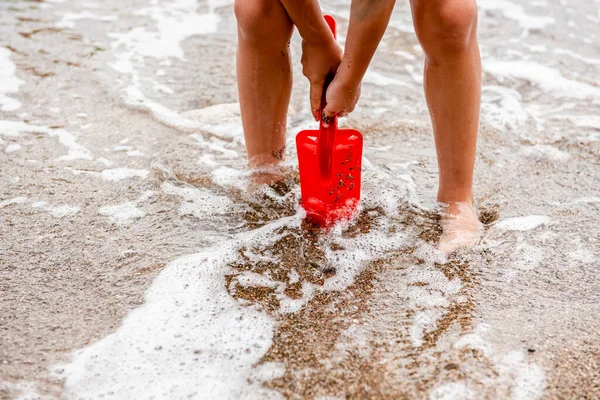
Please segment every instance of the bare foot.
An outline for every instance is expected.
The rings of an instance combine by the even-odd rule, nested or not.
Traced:
[[[290,173],[290,168],[281,164],[272,164],[270,165],[251,168],[251,174],[250,183],[248,189],[249,193],[253,194],[259,191],[266,186],[270,186],[271,187],[276,186],[280,183],[286,181]]]
[[[443,232],[439,241],[439,249],[446,254],[450,253],[460,248],[470,248],[476,245],[479,241],[481,237],[483,229],[483,225],[479,220],[471,204],[464,202],[453,202],[443,205],[440,214],[440,222]]]

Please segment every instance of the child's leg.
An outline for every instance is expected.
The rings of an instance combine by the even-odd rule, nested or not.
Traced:
[[[235,13],[238,24],[237,76],[242,118],[248,156],[248,160],[250,168],[267,168],[277,165],[282,159],[285,152],[287,111],[291,94],[292,74],[290,57],[288,45],[293,31],[293,24],[279,0],[235,0]],[[257,174],[257,181],[269,183],[277,179],[276,174]]]
[[[473,245],[478,240],[481,225],[471,207],[472,197],[472,182],[478,130],[481,88],[481,63],[476,33],[477,17],[477,8],[475,0],[411,0],[413,16],[416,33],[426,55],[424,84],[426,97],[430,112],[434,131],[440,176],[438,195],[438,201],[448,204],[447,212],[455,217],[442,216],[442,226],[445,232],[440,241],[440,248],[449,251],[461,245]]]

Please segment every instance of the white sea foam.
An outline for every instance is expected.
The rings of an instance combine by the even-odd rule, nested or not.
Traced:
[[[578,198],[573,201],[574,204],[583,203],[600,203],[600,197],[592,196],[590,197],[586,197]]]
[[[10,143],[5,149],[5,153],[7,153],[7,154],[15,152],[21,150],[21,145],[17,143]]]
[[[49,213],[53,216],[57,218],[62,218],[75,215],[81,211],[81,207],[68,205],[53,206],[44,201],[40,201],[31,204],[32,207],[41,209]]]
[[[414,66],[410,64],[405,64],[404,66],[405,70],[409,73],[413,81],[419,85],[420,86],[422,86],[424,82],[424,75],[422,70],[420,68],[417,73],[417,68]]]
[[[236,158],[239,156],[238,152],[232,149],[232,143],[224,141],[215,137],[207,139],[202,135],[198,134],[193,134],[192,136],[196,141],[198,145],[214,152],[221,153],[221,157],[226,158]]]
[[[373,84],[377,86],[387,86],[391,85],[405,87],[413,89],[413,85],[412,85],[401,80],[388,77],[380,73],[374,71],[368,70],[364,77],[363,82]]]
[[[231,200],[224,196],[220,196],[216,195],[209,190],[191,187],[179,187],[167,182],[161,184],[161,189],[167,194],[179,196],[183,198],[180,208],[180,215],[191,215],[202,219],[211,216],[226,214],[232,210],[233,204]]]
[[[118,181],[133,178],[138,178],[145,179],[149,175],[149,171],[144,169],[118,168],[111,169],[106,169],[101,172],[100,175],[102,178],[108,181]]]
[[[417,57],[411,53],[401,50],[397,50],[393,52],[395,53],[393,54],[399,55],[406,59],[410,61],[414,61],[417,60]]]
[[[523,351],[509,351],[500,357],[496,357],[496,369],[500,377],[511,382],[511,400],[534,400],[542,397],[546,386],[546,379],[543,370],[538,366],[527,361]]]
[[[135,203],[131,202],[127,202],[118,205],[110,206],[106,206],[99,209],[99,214],[109,217],[110,221],[120,225],[129,223],[134,220],[142,218],[146,213],[139,209]]]
[[[22,196],[18,196],[20,197],[17,197],[0,201],[0,208],[2,208],[6,207],[10,205],[17,204],[22,204],[26,202],[27,202],[27,198]]]
[[[512,262],[509,264],[510,270],[506,278],[510,279],[520,271],[528,271],[536,269],[540,264],[544,257],[544,253],[541,248],[525,243],[520,237],[511,255]]]
[[[215,156],[212,154],[203,154],[199,157],[198,162],[198,163],[203,164],[210,166],[215,166],[219,165],[215,160]]]
[[[115,151],[125,151],[128,156],[133,157],[143,157],[148,156],[142,152],[138,150],[134,150],[133,146],[120,145],[118,146],[114,146],[113,149]]]
[[[241,125],[239,103],[224,104],[220,104],[197,110],[193,110],[180,113],[154,101],[147,99],[140,90],[132,86],[126,88],[125,103],[140,110],[149,112],[159,121],[168,126],[175,128],[184,132],[195,132],[204,131],[225,139],[230,139],[239,143],[243,142],[243,131]]]
[[[55,400],[54,396],[41,395],[37,389],[38,383],[29,381],[19,381],[15,383],[4,382],[0,382],[0,393],[6,394],[9,396],[8,398],[16,400]]]
[[[40,4],[39,7],[42,8],[48,8],[53,6],[50,4],[61,4],[66,2],[68,0],[45,0],[45,2]],[[47,3],[49,4],[44,4]]]
[[[11,137],[16,137],[21,136],[26,133],[41,133],[46,134],[51,137],[57,137],[60,143],[68,148],[68,154],[57,158],[61,161],[67,160],[84,159],[91,160],[92,156],[91,152],[76,141],[76,137],[71,133],[64,129],[52,129],[45,127],[33,125],[24,122],[0,120],[0,135]]]
[[[561,55],[568,55],[568,56],[581,61],[585,63],[585,64],[594,65],[600,65],[600,58],[592,58],[583,56],[570,50],[560,48],[556,48],[552,51],[556,54]]]
[[[477,399],[477,397],[473,391],[468,388],[465,382],[458,381],[460,382],[455,382],[445,383],[434,388],[429,394],[429,400],[466,400]]]
[[[221,236],[206,240],[219,243],[194,255],[180,258],[168,264],[148,291],[145,304],[129,314],[117,331],[99,342],[74,353],[72,362],[65,367],[65,399],[101,395],[110,389],[118,398],[145,397],[146,393],[171,398],[191,397],[200,398],[264,398],[279,396],[262,388],[259,382],[277,377],[282,371],[279,365],[255,366],[271,345],[275,323],[265,312],[253,306],[244,306],[229,295],[225,285],[225,274],[234,272],[226,266],[238,257],[238,249],[270,246],[281,237],[280,228],[287,226],[299,228],[304,213],[300,212],[293,216],[276,220],[261,228],[226,238]],[[374,229],[367,234],[354,238],[344,238],[339,230],[334,230],[329,239],[344,247],[344,252],[327,251],[327,256],[336,274],[321,287],[303,281],[301,299],[292,299],[285,294],[283,286],[272,279],[268,274],[242,273],[233,278],[239,283],[248,286],[274,287],[280,304],[280,313],[298,312],[318,292],[342,290],[348,287],[369,262],[387,251],[398,249],[405,245],[406,234]],[[181,214],[202,217],[223,215],[231,211],[231,200],[201,188],[180,187],[166,181],[161,187],[164,192],[182,197]],[[397,213],[398,197],[389,198],[389,193],[381,190],[381,181],[366,183],[365,188],[385,198],[385,204]],[[225,167],[214,170],[217,185],[235,181],[240,173]],[[382,204],[381,200],[370,199],[373,204]],[[366,173],[373,173],[373,166],[367,168]],[[250,250],[245,255],[253,257]]]
[[[366,325],[356,324],[352,324],[345,330],[340,333],[340,337],[334,346],[339,353],[346,355],[352,352],[366,359],[368,359],[371,355],[372,350],[371,341],[371,333]]]
[[[19,109],[21,106],[21,102],[7,95],[19,92],[19,87],[25,83],[25,82],[16,77],[16,69],[15,65],[10,58],[11,52],[6,48],[0,46],[0,110],[5,111],[13,111]]]
[[[600,130],[600,116],[592,115],[586,115],[582,116],[569,116],[568,118],[575,126],[580,127],[587,127],[596,129]]]
[[[246,287],[260,287],[275,288],[283,284],[277,282],[262,274],[246,271],[239,274],[241,275],[236,276],[236,280],[241,286]]]
[[[129,224],[134,221],[145,216],[145,212],[137,207],[138,204],[147,200],[153,195],[153,191],[145,191],[138,199],[113,206],[105,206],[100,208],[98,212],[100,214],[108,217],[110,221],[118,225],[122,225]]]
[[[485,59],[483,62],[484,71],[492,75],[502,82],[507,78],[514,78],[526,80],[536,85],[545,91],[560,97],[574,98],[579,99],[592,98],[600,100],[600,88],[581,82],[565,78],[559,70],[540,64],[530,61],[502,61],[491,59]]]
[[[483,87],[482,94],[481,112],[484,120],[493,127],[499,130],[511,129],[515,130],[523,126],[529,118],[527,111],[523,108],[521,95],[514,89],[501,86],[494,86],[491,85]]]
[[[484,324],[477,326],[474,332],[463,336],[455,343],[454,347],[460,349],[470,349],[480,351],[492,364],[492,368],[497,372],[493,379],[493,382],[487,381],[485,386],[494,387],[498,390],[510,392],[510,399],[519,400],[534,400],[542,397],[546,382],[545,375],[542,369],[538,366],[527,361],[522,351],[502,351],[502,349],[496,349],[494,345],[484,339],[482,336],[489,328]]]
[[[523,7],[515,3],[505,0],[479,0],[478,5],[482,10],[499,11],[506,17],[515,21],[523,28],[526,34],[533,29],[542,29],[551,24],[555,23],[554,18],[547,16],[531,15],[526,13]]]
[[[84,11],[79,13],[65,12],[60,12],[61,18],[56,24],[57,27],[75,28],[75,21],[79,21],[81,20],[88,19],[106,22],[115,21],[118,19],[117,16],[111,16],[113,15],[105,16],[100,16],[88,11]]]
[[[494,225],[495,228],[500,230],[517,231],[524,231],[536,229],[538,227],[549,223],[551,219],[547,216],[537,215],[532,215],[528,216],[518,217],[513,218],[505,219],[498,222]]]
[[[408,272],[407,279],[408,285],[404,292],[408,299],[411,309],[415,311],[412,318],[413,320],[409,330],[409,336],[413,346],[418,348],[422,345],[425,334],[436,329],[438,320],[445,315],[450,304],[451,299],[455,302],[459,300],[456,297],[463,285],[459,279],[448,280],[442,272],[432,267],[424,267],[417,270],[412,270]],[[421,282],[428,282],[427,286],[413,285],[409,285]]]
[[[565,162],[572,158],[570,154],[550,145],[543,145],[538,144],[531,146],[522,146],[519,151],[525,156],[537,159],[549,159],[555,161],[561,162]]]
[[[262,311],[252,306],[243,306],[230,296],[225,287],[225,275],[228,271],[227,263],[235,258],[240,244],[268,239],[274,227],[244,233],[193,255],[181,257],[167,265],[147,292],[145,304],[128,315],[118,330],[95,344],[74,352],[72,362],[64,366],[65,388],[63,397],[67,399],[97,397],[110,394],[116,399],[142,398],[156,396],[164,398],[208,398],[231,399],[280,398],[278,394],[261,387],[261,381],[279,377],[282,371],[276,363],[255,367],[271,345],[275,322]],[[279,220],[275,225],[283,226],[291,220]]]
[[[71,133],[63,129],[54,129],[47,132],[49,136],[54,137],[58,137],[60,143],[67,147],[69,151],[67,155],[62,156],[57,159],[61,160],[68,160],[85,159],[89,160],[93,159],[91,152],[76,141],[76,137]]]
[[[199,14],[197,10],[198,4],[196,0],[172,0],[160,5],[155,5],[139,10],[135,14],[149,16],[156,22],[156,31],[149,31],[143,28],[133,30],[121,35],[113,35],[118,38],[118,42],[124,45],[138,54],[149,57],[160,58],[174,57],[183,59],[184,53],[180,43],[189,36],[207,34],[216,32],[220,17],[212,11],[207,14]]]
[[[568,253],[569,259],[580,262],[586,264],[591,264],[597,261],[597,258],[593,251],[584,244],[582,242],[580,239],[577,239],[574,244],[576,249]]]
[[[109,37],[115,39],[111,45],[115,54],[115,61],[108,65],[120,73],[130,74],[135,88],[140,79],[138,70],[145,65],[144,58],[148,57],[166,61],[170,58],[177,58],[183,60],[185,56],[181,45],[184,40],[192,36],[212,33],[216,32],[220,17],[214,12],[216,8],[222,6],[223,1],[209,1],[209,11],[206,15],[197,13],[198,5],[196,0],[153,0],[148,7],[138,10],[135,14],[152,18],[154,25],[149,28],[139,26],[122,33],[110,33]],[[164,87],[161,83],[157,85]]]

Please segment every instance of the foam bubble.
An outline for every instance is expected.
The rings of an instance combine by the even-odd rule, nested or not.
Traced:
[[[110,169],[106,169],[101,172],[100,175],[102,178],[108,181],[118,181],[133,178],[138,178],[145,179],[148,175],[150,171],[143,169],[119,168],[114,168]]]
[[[69,28],[75,28],[75,21],[83,20],[88,19],[106,22],[115,21],[118,19],[116,16],[100,16],[88,11],[84,11],[79,13],[65,12],[60,12],[61,18],[55,25],[58,27]]]
[[[146,213],[139,209],[135,203],[131,202],[127,202],[118,205],[110,206],[106,206],[99,209],[99,214],[109,217],[110,221],[117,224],[126,224],[136,219],[142,218]]]
[[[575,204],[582,203],[586,204],[587,203],[599,203],[600,201],[600,197],[590,196],[592,197],[584,197],[576,199],[572,202]]]
[[[180,113],[156,102],[152,101],[145,97],[143,93],[133,85],[126,89],[125,103],[137,109],[151,113],[157,120],[166,125],[185,132],[195,132],[204,131],[223,138],[227,138],[240,141],[243,141],[243,132],[240,118],[239,103],[224,104],[220,104],[198,110],[193,110]],[[219,122],[213,122],[217,120],[218,118]]]
[[[396,79],[388,77],[380,73],[374,71],[368,70],[364,77],[363,82],[366,83],[370,83],[379,86],[387,86],[391,85],[405,87],[409,88],[413,88],[413,86],[403,81]]]
[[[445,383],[433,389],[429,394],[429,400],[453,400],[458,399],[465,400],[476,399],[477,397],[467,386],[465,382],[461,381],[455,382]]]
[[[569,116],[568,118],[575,126],[580,127],[587,127],[596,129],[600,130],[600,116],[592,115],[586,115],[582,116]]]
[[[63,218],[68,216],[72,216],[80,212],[81,208],[77,206],[65,205],[56,206],[52,206],[48,204],[44,201],[40,201],[32,204],[31,206],[34,208],[38,208],[43,210],[49,213],[53,216],[57,218]]]
[[[9,154],[20,150],[21,149],[21,145],[17,143],[12,143],[8,145],[5,150],[5,153]]]
[[[548,224],[550,222],[550,218],[548,216],[536,215],[532,215],[528,216],[518,217],[506,219],[500,221],[494,225],[495,228],[500,230],[517,231],[523,231],[532,230],[542,225]]]
[[[572,260],[580,262],[586,264],[590,264],[596,262],[597,258],[593,251],[582,243],[580,239],[577,239],[574,244],[576,249],[568,253],[568,257]],[[597,200],[600,201],[600,199]]]
[[[77,142],[75,136],[71,133],[64,129],[52,129],[45,127],[33,125],[24,122],[14,121],[0,120],[0,135],[11,137],[18,137],[26,133],[41,133],[46,134],[51,137],[57,137],[60,143],[68,148],[68,154],[57,158],[61,161],[68,160],[85,159],[89,160],[93,159],[90,151],[78,143]]]
[[[544,257],[544,253],[541,248],[524,243],[520,240],[517,244],[511,256],[515,260],[510,265],[510,267],[522,271],[527,271],[535,269],[539,266]],[[509,274],[509,278],[513,275],[514,274]]]
[[[18,196],[20,197],[17,197],[0,201],[0,208],[2,208],[6,207],[10,205],[17,204],[22,204],[26,202],[27,202],[27,198],[22,196]]]
[[[211,216],[228,214],[233,208],[233,204],[230,199],[224,196],[219,196],[208,190],[191,187],[179,187],[165,181],[160,187],[165,193],[182,197],[185,200],[181,203],[180,210],[180,215],[191,215],[202,219]]]
[[[49,135],[58,137],[60,143],[67,147],[69,150],[67,155],[62,156],[57,159],[61,160],[70,160],[83,159],[92,160],[93,158],[91,152],[77,142],[75,136],[69,132],[63,129],[49,130],[48,133]]]
[[[507,390],[510,394],[510,398],[517,400],[529,400],[538,399],[542,397],[546,382],[543,370],[538,366],[527,361],[522,351],[511,351],[507,352],[496,348],[481,336],[484,331],[478,326],[473,333],[465,335],[455,343],[454,347],[460,349],[464,348],[477,350],[482,352],[491,362],[493,368],[497,373],[492,382],[488,381],[487,386]]]
[[[571,157],[569,153],[560,150],[553,146],[549,145],[543,145],[537,144],[532,146],[521,146],[520,152],[526,156],[538,159],[549,159],[554,161],[563,162],[568,161]]]
[[[7,49],[3,47],[0,47],[0,110],[5,111],[13,111],[19,109],[21,106],[21,102],[6,95],[16,93],[19,91],[19,87],[25,83],[25,82],[16,77],[16,68],[14,63],[10,60],[11,52]]]
[[[101,207],[98,212],[102,215],[109,217],[110,221],[119,225],[130,223],[135,220],[145,216],[145,212],[137,207],[137,204],[146,201],[153,195],[153,191],[146,191],[136,200],[112,206]]]
[[[567,55],[573,58],[581,61],[585,63],[585,64],[594,65],[600,65],[600,59],[598,58],[591,58],[583,56],[574,52],[570,50],[560,48],[556,48],[552,51],[556,54],[563,55]]]
[[[54,400],[55,398],[51,396],[42,395],[37,391],[37,387],[38,383],[29,381],[19,381],[15,383],[4,382],[0,382],[0,393],[7,394],[11,399],[18,400]]]
[[[522,126],[529,119],[529,115],[522,105],[521,100],[521,95],[514,89],[501,86],[489,85],[483,87],[482,92],[481,114],[484,120],[493,127],[499,130],[512,129],[516,129]]]
[[[411,342],[414,347],[418,347],[422,345],[425,334],[434,330],[437,326],[438,320],[445,315],[450,304],[450,299],[454,302],[461,300],[456,297],[463,285],[459,279],[448,280],[446,276],[440,271],[431,267],[424,266],[417,270],[410,270],[407,275],[407,281],[408,285],[404,291],[408,299],[410,309],[415,310],[409,330],[409,335]],[[412,285],[412,284],[427,282],[427,285]]]
[[[202,135],[198,134],[193,134],[192,136],[196,141],[198,145],[209,150],[221,153],[222,157],[227,158],[238,158],[239,155],[237,151],[231,149],[231,143],[222,140],[215,137],[212,137],[207,140]]]

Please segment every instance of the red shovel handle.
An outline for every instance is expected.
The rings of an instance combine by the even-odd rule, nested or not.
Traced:
[[[326,183],[330,181],[332,177],[333,150],[335,135],[337,131],[337,117],[333,117],[333,120],[325,127],[322,119],[320,123],[319,136],[317,143],[317,149],[321,179]],[[326,90],[334,77],[334,73],[330,73],[326,78],[323,90],[321,105],[321,112],[323,111],[326,105]],[[335,39],[337,38],[336,29],[336,23],[334,18],[329,15],[325,15],[324,18],[331,30]]]
[[[336,22],[333,16],[329,15],[324,15],[324,18],[334,36],[334,39],[337,39],[336,24]]]

